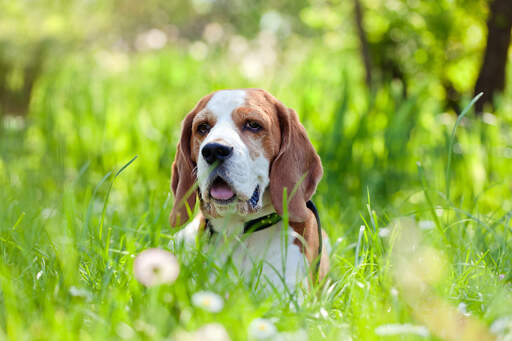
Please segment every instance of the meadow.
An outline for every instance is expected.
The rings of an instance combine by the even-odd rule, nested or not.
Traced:
[[[334,52],[327,49],[290,49],[282,66],[257,79],[248,77],[227,57],[214,52],[202,59],[199,54],[171,48],[129,56],[114,53],[76,54],[61,59],[36,82],[27,116],[4,116],[0,134],[0,336],[1,340],[209,339],[197,330],[219,322],[233,341],[263,337],[250,324],[260,318],[276,328],[269,338],[287,340],[396,340],[509,340],[512,334],[511,245],[512,104],[509,88],[493,112],[475,116],[468,97],[462,99],[463,116],[445,111],[429,78],[421,81],[405,99],[399,84],[392,82],[371,92],[360,82],[363,72],[354,51]],[[302,305],[289,297],[262,293],[240,280],[227,279],[220,270],[214,277],[212,261],[202,251],[185,249],[172,243],[176,230],[169,228],[168,217],[173,203],[169,179],[182,118],[202,96],[217,88],[261,87],[267,89],[287,105],[296,109],[323,161],[325,175],[314,198],[333,248],[329,279],[307,295]],[[176,283],[147,288],[135,280],[132,268],[136,254],[155,246],[175,253],[181,267]],[[194,301],[194,294],[204,291],[219,295],[222,305],[214,312]]]

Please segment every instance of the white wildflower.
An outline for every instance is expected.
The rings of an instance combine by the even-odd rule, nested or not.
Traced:
[[[43,219],[48,219],[54,217],[56,213],[56,210],[53,208],[45,208],[41,211],[41,215]]]
[[[398,335],[405,334],[412,334],[424,337],[428,337],[429,333],[428,329],[424,326],[420,326],[409,324],[385,324],[387,325],[382,325],[374,329],[376,334],[382,336]]]
[[[471,315],[470,312],[467,311],[467,305],[463,302],[461,302],[458,306],[457,308],[459,312],[463,314],[465,316],[469,316]]]
[[[120,338],[121,337],[123,339],[132,339],[135,335],[135,331],[127,324],[123,322],[122,322],[117,325],[116,332]]]
[[[322,307],[319,312],[321,317],[325,319],[327,319],[329,316],[327,311]]]
[[[494,115],[494,114],[486,112],[486,113],[483,114],[482,118],[483,122],[489,125],[491,125],[496,126],[498,121],[497,116]]]
[[[391,233],[391,229],[386,227],[382,227],[381,229],[380,227],[378,233],[380,237],[384,238],[389,237]]]
[[[499,318],[494,321],[491,325],[490,327],[490,331],[495,334],[503,334],[508,331],[510,331],[512,327],[512,319],[509,315],[505,317]]]
[[[216,323],[212,323],[204,325],[195,332],[195,340],[206,341],[229,341],[230,338],[226,330],[222,324]]]
[[[135,277],[139,282],[148,287],[149,287],[165,283],[173,283],[176,279],[179,273],[179,264],[176,258],[171,253],[161,249],[154,248],[152,249],[147,249],[139,254],[134,261],[133,269]]]
[[[156,327],[142,320],[136,320],[134,326],[137,331],[145,334],[150,337],[155,337],[157,333],[157,331]]]
[[[261,318],[256,318],[249,324],[248,330],[249,338],[260,339],[266,339],[271,337],[277,334],[277,330],[274,324],[270,320]]]
[[[76,297],[80,297],[86,299],[84,300],[90,301],[92,298],[92,294],[87,290],[82,288],[74,287],[76,286],[71,286],[69,290],[69,292],[72,296]]]
[[[221,311],[224,305],[222,298],[218,295],[214,293],[205,291],[200,291],[192,295],[192,302],[194,305],[207,311],[215,313]]]
[[[188,331],[180,330],[174,334],[172,340],[181,341],[229,341],[231,340],[225,328],[221,324],[217,323],[211,323],[203,326],[195,331]]]
[[[435,223],[433,221],[429,220],[420,220],[418,223],[419,228],[423,230],[430,230],[434,228],[435,227]]]
[[[180,314],[179,316],[180,322],[182,322],[184,324],[188,323],[191,319],[192,318],[192,314],[191,310],[187,309],[183,309]]]

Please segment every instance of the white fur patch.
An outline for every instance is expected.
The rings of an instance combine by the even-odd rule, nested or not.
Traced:
[[[246,91],[242,90],[222,90],[215,93],[209,101],[205,107],[210,110],[219,117],[231,116],[231,112],[238,107],[242,106],[245,102],[246,96]]]
[[[293,229],[288,228],[285,242],[282,235],[283,224],[279,223],[271,227],[251,234],[233,235],[216,234],[208,243],[206,251],[215,259],[215,263],[221,268],[225,267],[228,258],[232,261],[238,275],[247,280],[259,279],[259,287],[271,292],[275,287],[280,293],[301,294],[299,287],[305,288],[307,284],[307,261],[297,245],[293,243],[295,236]],[[195,244],[196,237],[198,232],[198,216],[175,236],[174,242],[184,242],[186,246],[191,247]]]
[[[243,278],[248,279],[254,278],[255,274],[250,272],[261,270],[259,281],[262,287],[268,290],[275,288],[282,293],[286,292],[285,289],[290,293],[294,293],[297,288],[306,278],[306,273],[307,261],[297,245],[293,243],[295,237],[292,229],[288,228],[285,241],[282,237],[282,222],[271,227],[248,235],[243,235],[231,242],[226,243],[225,238],[220,235],[215,242],[216,244],[212,249],[220,254],[216,257],[218,265],[222,266],[226,258],[225,256],[230,254],[229,250],[232,250],[231,257],[235,267]]]

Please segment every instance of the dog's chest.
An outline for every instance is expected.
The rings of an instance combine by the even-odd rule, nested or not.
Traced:
[[[219,268],[234,267],[229,273],[239,274],[243,279],[253,283],[257,283],[269,289],[275,288],[281,291],[286,287],[290,292],[294,292],[298,285],[303,284],[306,280],[307,261],[295,241],[297,237],[291,228],[286,229],[285,233],[281,222],[260,231],[237,236],[220,233],[216,233],[209,238],[206,249],[207,254],[214,259]],[[194,220],[176,235],[176,240],[184,242],[188,245],[193,245],[200,230],[200,219],[198,215]]]
[[[217,262],[219,266],[227,266],[230,261],[243,278],[252,281],[256,280],[263,285],[267,287],[274,287],[281,290],[286,286],[288,290],[293,292],[299,283],[305,279],[306,269],[305,258],[298,246],[294,243],[295,237],[292,229],[288,229],[284,232],[280,222],[278,224],[257,232],[242,235],[234,240],[227,240],[220,235],[215,238],[209,246],[209,248],[214,248],[217,254]]]

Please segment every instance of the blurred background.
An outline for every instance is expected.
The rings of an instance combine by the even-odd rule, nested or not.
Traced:
[[[148,303],[148,294],[132,277],[133,255],[149,247],[167,248],[173,233],[167,222],[173,199],[169,187],[170,172],[183,117],[205,93],[224,88],[258,87],[266,89],[298,113],[323,161],[325,173],[314,199],[334,247],[331,272],[335,285],[299,312],[291,312],[287,301],[276,311],[272,300],[263,301],[239,288],[222,319],[243,340],[248,321],[238,325],[249,307],[255,307],[251,316],[275,316],[285,326],[305,324],[327,330],[335,340],[340,330],[353,329],[355,340],[375,337],[372,325],[415,321],[413,314],[435,331],[430,319],[456,327],[462,325],[457,314],[472,315],[489,325],[504,316],[506,329],[512,331],[512,253],[511,244],[512,192],[512,53],[509,49],[512,20],[511,0],[264,0],[260,1],[224,0],[0,0],[0,326],[14,340],[28,333],[44,340],[62,332],[62,339],[75,338],[78,329],[84,339],[106,339],[119,334],[120,321],[136,327],[139,319],[159,326],[158,335],[167,336],[174,327],[194,328],[211,317],[194,313],[186,304],[191,292],[205,289],[231,293],[234,285],[227,280],[209,283],[207,263],[197,254],[195,266],[183,266],[174,300],[165,295]],[[407,289],[407,272],[426,269],[438,251],[444,261],[432,262],[439,273],[429,283],[437,292],[418,297],[416,284]],[[389,254],[400,230],[393,227],[405,215],[405,226],[418,226],[418,238],[405,234],[400,259],[408,260],[392,278]],[[436,311],[420,303],[438,300],[436,294],[453,307]],[[415,254],[420,237],[437,252],[424,247],[424,257]],[[192,264],[189,253],[174,249],[182,264]],[[468,112],[463,110],[480,91],[485,93]],[[460,330],[453,329],[454,339],[460,339]],[[127,168],[121,167],[139,155]]]
[[[464,105],[478,92],[485,92],[461,126],[469,130],[454,145],[453,170],[468,176],[468,184],[454,189],[455,197],[473,198],[506,169],[512,155],[510,126],[512,101],[507,83],[511,78],[509,45],[512,20],[512,6],[508,0],[457,0],[425,1],[413,0],[289,1],[285,0],[252,2],[215,0],[169,1],[153,0],[144,2],[108,0],[38,1],[20,0],[0,2],[0,113],[3,122],[1,150],[3,163],[20,161],[23,170],[47,165],[59,187],[65,174],[76,174],[85,164],[92,171],[84,173],[85,183],[97,181],[111,168],[136,154],[141,154],[148,182],[160,187],[167,181],[181,119],[204,94],[220,88],[258,87],[267,89],[298,112],[323,159],[326,176],[320,191],[341,201],[354,200],[357,207],[370,191],[378,204],[388,205],[397,196],[402,199],[412,195],[418,185],[417,162],[425,163],[434,186],[446,189],[447,138]]]
[[[151,0],[146,2],[109,0],[35,1],[1,2],[0,51],[1,102],[3,114],[27,114],[31,95],[38,80],[73,58],[88,58],[110,72],[120,72],[126,69],[134,58],[146,55],[162,56],[165,51],[179,51],[180,57],[196,60],[199,65],[216,58],[233,67],[228,69],[253,82],[275,78],[281,68],[286,67],[289,75],[300,65],[317,58],[317,68],[325,68],[339,77],[343,70],[350,70],[351,82],[364,80],[367,88],[397,87],[404,97],[410,97],[426,86],[430,94],[446,108],[459,112],[459,99],[476,91],[487,90],[477,110],[482,111],[485,103],[492,103],[493,94],[504,91],[511,23],[510,4],[504,0],[446,0],[433,2],[414,0],[287,1],[283,0],[254,2],[214,0],[168,1]],[[213,75],[221,69],[207,71]],[[310,69],[313,77],[317,69]]]
[[[510,135],[499,133],[510,123],[512,102],[507,82],[511,77],[509,51],[512,11],[509,0],[442,0],[260,1],[256,2],[213,0],[172,1],[93,0],[49,1],[18,0],[0,2],[0,114],[3,118],[2,154],[7,162],[9,149],[19,156],[24,149],[34,158],[51,159],[52,168],[66,172],[92,161],[100,174],[130,155],[143,153],[146,146],[151,144],[152,164],[159,164],[158,172],[167,176],[175,145],[178,123],[201,96],[219,88],[257,87],[266,88],[299,113],[324,160],[329,186],[323,190],[344,199],[355,196],[357,202],[369,190],[379,199],[386,202],[410,180],[417,181],[416,161],[423,161],[442,172],[446,158],[446,138],[464,104],[482,90],[485,94],[475,106],[477,114],[471,124],[498,131],[491,139],[483,133],[470,135],[479,151],[461,171],[471,174],[471,185],[458,190],[470,196],[481,190],[500,164],[512,157]],[[462,165],[457,156],[476,149],[455,144],[454,168]],[[482,163],[483,159],[493,159],[487,166]]]

